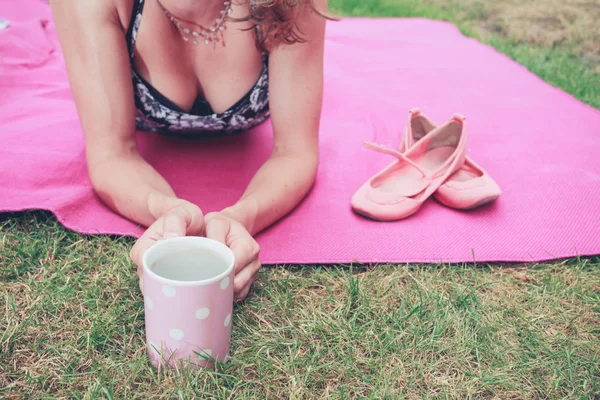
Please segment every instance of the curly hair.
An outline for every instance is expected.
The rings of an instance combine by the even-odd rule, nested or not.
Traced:
[[[261,33],[257,40],[257,48],[265,50],[271,50],[281,44],[287,44],[302,43],[306,41],[297,24],[297,19],[302,7],[309,7],[313,12],[322,17],[329,20],[337,20],[335,18],[318,9],[315,5],[315,0],[246,0],[250,5],[250,14],[246,17],[239,20],[242,21],[248,21],[252,24],[253,28],[258,27]]]

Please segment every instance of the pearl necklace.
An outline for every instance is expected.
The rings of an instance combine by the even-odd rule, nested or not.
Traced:
[[[203,26],[195,24],[201,29],[198,31],[184,27],[159,1],[158,3],[166,16],[182,33],[183,41],[188,42],[192,38],[193,45],[198,45],[199,40],[203,40],[206,45],[213,43],[214,48],[216,48],[216,43],[221,42],[223,46],[225,46],[224,33],[228,16],[232,12],[231,1],[228,0],[223,3],[224,4],[219,16],[210,28],[204,28]]]

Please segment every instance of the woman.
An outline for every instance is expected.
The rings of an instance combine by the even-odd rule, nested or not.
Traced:
[[[237,299],[244,299],[260,268],[259,248],[253,236],[290,212],[303,198],[313,184],[318,164],[318,130],[321,113],[325,19],[319,10],[326,11],[327,0],[191,0],[106,0],[100,1],[52,0],[52,8],[76,104],[85,135],[88,172],[95,191],[106,204],[121,215],[148,227],[130,253],[140,272],[142,255],[156,240],[183,235],[203,235],[226,243],[236,255],[234,290]],[[191,138],[244,132],[262,122],[270,115],[273,127],[274,143],[271,156],[257,172],[238,202],[220,211],[203,215],[199,206],[178,198],[166,180],[139,155],[135,138],[136,127],[164,134]]]

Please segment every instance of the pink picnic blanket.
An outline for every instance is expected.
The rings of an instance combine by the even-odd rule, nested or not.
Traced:
[[[289,217],[258,236],[264,263],[430,262],[533,261],[600,253],[600,113],[548,84],[495,50],[463,35],[451,24],[421,19],[350,19],[329,24],[326,41],[325,88],[321,136],[321,167],[312,193]],[[139,235],[143,229],[110,211],[95,196],[87,176],[82,135],[48,5],[42,0],[0,0],[0,17],[13,21],[10,27],[0,31],[0,211],[43,209],[52,211],[65,226],[82,233]],[[393,160],[362,148],[364,139],[397,147],[409,108],[417,106],[440,124],[457,111],[468,116],[469,155],[496,179],[505,192],[496,204],[471,212],[452,211],[431,200],[410,219],[391,223],[371,222],[353,214],[349,204],[352,193],[369,177]],[[179,196],[198,203],[204,211],[217,210],[236,201],[255,171],[267,159],[272,141],[271,125],[267,122],[262,127],[237,137],[193,142],[179,141],[144,132],[138,134],[142,154],[170,182]]]

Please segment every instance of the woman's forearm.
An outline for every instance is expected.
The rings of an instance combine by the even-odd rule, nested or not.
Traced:
[[[242,223],[251,234],[256,234],[286,215],[301,202],[313,184],[318,165],[318,155],[309,153],[274,153],[266,163],[260,168],[251,181],[241,199],[234,205],[223,210],[224,213]],[[122,216],[148,227],[169,210],[181,202],[163,177],[136,152],[130,154],[108,157],[90,164],[88,168],[94,189],[104,203]]]
[[[180,201],[164,178],[134,150],[128,154],[122,154],[106,157],[100,160],[96,160],[92,157],[93,162],[88,161],[89,175],[96,193],[105,204],[121,215],[144,226],[149,226]]]
[[[318,166],[318,155],[309,153],[275,153],[258,171],[253,178],[241,199],[233,206],[226,209],[222,212],[242,223],[251,234],[256,234],[271,225],[294,209],[302,200],[313,185]]]

